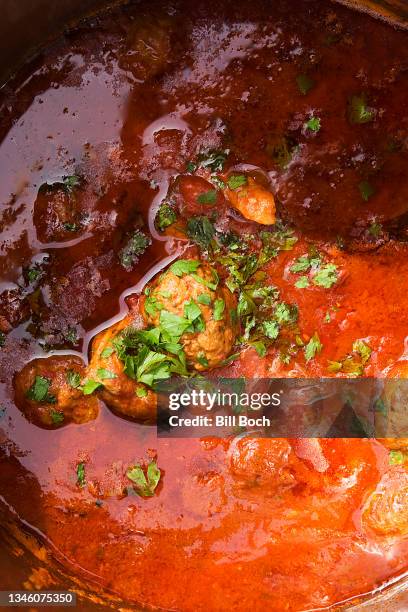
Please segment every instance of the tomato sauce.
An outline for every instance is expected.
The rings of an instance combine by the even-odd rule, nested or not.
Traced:
[[[408,48],[404,31],[322,0],[187,3],[182,0],[168,4],[157,2],[112,8],[77,25],[39,55],[2,89],[0,129],[0,340],[0,491],[4,520],[11,515],[40,534],[51,556],[95,594],[113,594],[128,604],[168,610],[307,610],[329,606],[366,593],[407,572],[406,468],[390,463],[389,451],[380,441],[371,439],[271,440],[258,438],[158,440],[155,426],[120,417],[103,404],[96,420],[52,430],[30,423],[14,403],[14,377],[32,358],[54,354],[88,356],[94,335],[121,319],[148,282],[171,262],[192,252],[187,238],[156,230],[155,215],[175,181],[202,150],[229,150],[228,169],[258,173],[274,193],[278,218],[293,229],[297,242],[265,264],[266,283],[276,286],[283,302],[297,305],[299,346],[304,347],[316,333],[322,346],[308,361],[302,348],[287,361],[273,343],[263,355],[247,345],[233,363],[216,370],[220,375],[234,377],[313,377],[343,375],[342,364],[358,339],[371,348],[363,375],[386,377],[398,363],[404,377],[408,315],[406,306],[408,185],[406,178],[408,156],[406,111]],[[154,459],[162,474],[154,496],[143,498],[124,485],[128,466]],[[336,267],[336,284],[315,285],[312,274],[292,271],[298,259],[315,253]],[[400,515],[391,528],[379,523],[376,498],[395,486],[402,496]],[[132,232],[143,230],[152,242],[128,269],[119,258]],[[66,177],[80,177],[73,201],[62,187],[50,206],[43,185],[62,184]],[[53,218],[69,201],[73,207],[57,232]],[[77,465],[86,464],[86,486],[78,486]],[[238,214],[232,221],[245,229],[245,221]],[[3,566],[0,573],[9,585],[8,568]]]

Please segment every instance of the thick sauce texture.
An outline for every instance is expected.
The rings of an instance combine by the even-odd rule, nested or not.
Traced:
[[[387,376],[391,371],[406,376],[408,246],[407,242],[408,201],[407,34],[385,24],[323,0],[133,3],[93,17],[71,30],[30,63],[2,91],[0,127],[0,493],[2,507],[41,534],[58,561],[96,590],[112,592],[127,602],[164,610],[283,610],[298,611],[328,606],[368,592],[405,572],[408,564],[408,480],[404,455],[373,439],[298,440],[249,438],[157,440],[155,426],[122,416],[101,400],[96,419],[43,428],[15,405],[15,376],[31,359],[57,355],[87,359],[94,335],[121,320],[136,305],[146,284],[176,259],[201,256],[182,231],[191,216],[215,217],[225,204],[223,195],[207,195],[214,188],[203,160],[207,151],[225,151],[223,182],[231,172],[248,185],[261,185],[274,196],[279,223],[292,228],[287,249],[281,249],[262,266],[262,284],[276,287],[280,302],[296,306],[296,331],[285,331],[285,306],[278,340],[266,326],[267,344],[244,342],[234,361],[215,372],[229,377]],[[128,467],[153,462],[161,473],[152,495],[137,495],[127,475]],[[265,228],[238,206],[219,222],[235,230],[239,242]],[[160,231],[155,220],[165,197],[185,209],[181,227]],[[148,238],[140,251],[131,248],[141,231]]]

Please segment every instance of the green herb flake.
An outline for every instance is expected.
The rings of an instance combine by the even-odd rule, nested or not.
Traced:
[[[56,403],[56,399],[54,395],[49,394],[49,389],[51,385],[51,380],[45,377],[36,375],[33,385],[28,389],[26,394],[27,398],[33,401],[40,403]]]
[[[329,263],[325,265],[320,269],[316,273],[313,277],[312,281],[314,285],[321,287],[328,288],[332,287],[338,280],[338,274],[337,265]]]
[[[190,260],[183,259],[179,259],[170,266],[169,270],[174,274],[180,278],[183,274],[190,274],[195,271],[201,266],[200,261],[196,260],[188,259]]]
[[[209,251],[212,247],[215,234],[215,228],[207,216],[196,216],[188,219],[186,229],[187,236],[199,246],[203,251]]]
[[[145,473],[141,465],[135,465],[127,471],[127,477],[133,482],[136,493],[142,497],[152,497],[161,477],[161,472],[155,461],[151,461],[149,464]]]
[[[315,85],[315,83],[313,79],[306,74],[301,74],[296,77],[296,82],[299,89],[302,95],[307,95],[307,94]]]
[[[321,343],[318,335],[315,331],[315,333],[309,341],[304,348],[306,362],[309,362],[313,358],[314,358],[317,353],[320,353],[323,347],[322,343]]]
[[[257,354],[261,357],[265,357],[267,350],[264,342],[260,341],[254,341],[249,343],[255,350]]]
[[[65,188],[68,193],[72,193],[75,189],[76,188],[80,186],[81,181],[79,177],[75,175],[69,175],[71,176],[67,176],[63,177],[63,184]]]
[[[62,424],[64,421],[64,414],[61,412],[53,410],[51,410],[50,414],[53,424],[58,425]]]
[[[407,459],[407,457],[402,451],[398,450],[391,450],[389,453],[389,464],[392,465],[403,465]]]
[[[217,191],[215,190],[210,190],[202,193],[197,196],[197,202],[200,204],[208,204],[212,205],[216,203],[217,197]]]
[[[106,359],[110,357],[113,353],[114,352],[114,348],[112,347],[106,347],[101,353],[101,357],[102,359]]]
[[[375,193],[375,189],[369,181],[365,180],[361,182],[360,182],[358,186],[362,198],[366,203]]]
[[[142,231],[138,230],[132,234],[124,248],[119,253],[119,259],[122,266],[126,271],[131,271],[136,263],[138,262],[140,257],[151,243],[151,239],[146,236]]]
[[[382,224],[380,223],[374,222],[369,226],[368,231],[368,233],[375,238],[377,238],[382,234],[383,230]]]
[[[214,303],[213,316],[214,321],[219,321],[223,319],[224,315],[225,305],[225,301],[221,298],[217,298]]]
[[[66,377],[68,384],[74,389],[80,387],[81,377],[79,373],[73,370],[68,370]]]
[[[312,132],[317,133],[321,128],[321,121],[319,117],[310,117],[304,124],[304,129]]]
[[[300,289],[307,288],[310,286],[309,280],[307,276],[301,276],[295,283],[295,287]]]
[[[372,352],[371,348],[364,340],[358,339],[353,344],[352,350],[360,355],[362,363],[362,364],[366,364],[370,357]]]
[[[99,368],[97,371],[97,375],[99,379],[104,380],[113,379],[117,378],[117,374],[111,371],[104,368]]]
[[[233,175],[228,178],[227,182],[228,186],[231,190],[234,190],[239,188],[247,184],[247,177],[244,175]]]
[[[274,340],[278,337],[279,333],[280,330],[279,325],[276,320],[273,320],[269,321],[264,321],[262,325],[263,331],[266,337],[272,340]]]
[[[142,398],[146,397],[148,394],[148,392],[146,388],[141,386],[138,386],[136,389],[136,393],[137,397]]]
[[[351,97],[349,101],[348,110],[348,118],[350,123],[355,124],[362,124],[370,122],[374,119],[375,115],[374,109],[368,107],[365,94],[357,95]]]
[[[210,304],[211,306],[211,298],[209,294],[203,293],[197,297],[197,302],[203,305],[209,306]]]
[[[103,386],[101,382],[90,379],[88,379],[84,384],[82,387],[82,391],[84,395],[90,395],[96,390],[100,387]]]
[[[156,214],[155,220],[155,224],[158,230],[162,231],[177,221],[177,215],[174,208],[170,204],[166,202],[162,202]]]
[[[204,367],[207,368],[209,365],[209,363],[203,351],[196,356],[197,361]]]
[[[79,462],[76,467],[77,485],[82,488],[84,487],[86,483],[85,462]]]
[[[27,276],[29,283],[34,283],[41,275],[41,270],[38,268],[31,268],[27,270]]]

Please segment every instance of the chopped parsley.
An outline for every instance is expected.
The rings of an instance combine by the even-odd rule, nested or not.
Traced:
[[[203,293],[197,297],[197,302],[203,305],[209,306],[211,303],[211,298],[209,294]]]
[[[329,263],[319,269],[313,277],[312,281],[314,285],[326,288],[330,288],[338,281],[338,276],[337,265]]]
[[[247,177],[244,175],[232,175],[228,178],[227,182],[228,186],[231,190],[234,190],[247,184]]]
[[[316,133],[320,130],[321,126],[321,121],[319,117],[314,117],[314,116],[310,118],[304,123],[304,129],[312,132]]]
[[[305,345],[304,350],[306,362],[308,362],[313,358],[314,358],[316,354],[321,352],[323,346],[316,331],[307,344]]]
[[[330,288],[338,281],[338,270],[336,265],[332,263],[323,263],[323,260],[320,254],[312,250],[311,255],[304,255],[298,258],[290,267],[290,272],[297,274],[306,272],[310,273],[310,277],[304,274],[294,283],[297,288],[306,288],[310,286],[310,282],[319,287]]]
[[[195,170],[199,167],[204,168],[208,168],[212,172],[219,172],[223,170],[225,162],[229,154],[229,150],[227,149],[225,150],[210,150],[202,152],[198,157],[195,166]]]
[[[62,424],[64,421],[64,415],[63,413],[59,411],[51,410],[50,414],[53,424],[58,425]]]
[[[407,460],[407,455],[400,450],[391,450],[389,453],[389,464],[392,465],[403,465]]]
[[[111,347],[106,347],[101,353],[101,358],[106,359],[110,357],[113,353],[114,352],[114,348],[110,346]]]
[[[113,379],[117,378],[117,374],[111,371],[104,368],[99,368],[97,371],[97,375],[99,379],[104,380]]]
[[[162,231],[176,222],[177,218],[176,212],[173,206],[164,200],[161,204],[157,212],[155,219],[155,224],[158,230]]]
[[[375,189],[369,181],[365,180],[361,182],[360,182],[358,186],[362,198],[366,203],[375,193]]]
[[[382,224],[377,222],[373,221],[369,227],[368,229],[368,233],[375,238],[377,238],[381,235],[383,231],[383,227]]]
[[[367,102],[365,94],[361,94],[359,95],[355,95],[350,98],[348,106],[348,118],[351,124],[362,124],[370,122],[374,119],[375,115],[375,110],[367,106]]]
[[[199,194],[196,199],[199,204],[208,204],[212,205],[216,203],[217,197],[217,191],[215,190],[209,190],[209,191]]]
[[[183,274],[190,274],[194,272],[201,266],[200,261],[196,260],[188,259],[189,260],[183,259],[179,259],[170,266],[169,270],[174,274],[180,278]]]
[[[81,378],[80,374],[77,372],[73,370],[68,370],[66,377],[68,384],[73,388],[77,388],[80,386]]]
[[[372,350],[364,340],[358,339],[353,344],[352,353],[347,355],[341,361],[329,361],[328,370],[333,373],[342,373],[352,377],[362,376],[364,373],[364,368],[370,357],[372,352]]]
[[[315,83],[313,79],[306,74],[301,74],[296,77],[296,82],[299,89],[302,95],[306,95],[315,85]]]
[[[155,461],[150,461],[145,472],[141,465],[135,465],[128,470],[126,474],[129,480],[134,484],[134,488],[137,494],[142,497],[152,497],[159,483],[161,476],[161,472]]]
[[[225,301],[221,298],[217,298],[214,303],[213,318],[215,321],[219,321],[223,319],[224,315],[225,305]]]
[[[277,321],[271,320],[273,321],[264,321],[262,325],[263,331],[266,337],[272,340],[274,340],[278,337],[280,329]]]
[[[63,177],[63,184],[65,188],[68,193],[72,193],[76,188],[80,186],[81,182],[81,180],[78,176],[74,175],[69,175],[71,176],[67,176]]]
[[[142,398],[146,397],[148,394],[148,392],[146,388],[141,386],[138,386],[136,390],[136,393],[137,397]]]
[[[82,488],[84,487],[86,483],[85,462],[81,462],[77,464],[76,469],[76,473],[77,479],[76,481],[78,486]]]
[[[186,230],[187,236],[199,246],[201,250],[208,251],[214,247],[214,242],[215,230],[213,225],[206,215],[188,218]]]
[[[33,401],[40,403],[56,403],[56,397],[48,392],[51,385],[51,380],[43,376],[37,375],[32,385],[26,393],[27,398]]]
[[[84,384],[82,387],[82,391],[84,395],[90,395],[96,390],[100,387],[103,386],[101,382],[92,379],[88,379]]]
[[[136,263],[137,263],[140,257],[151,243],[151,239],[146,236],[142,231],[136,230],[131,236],[123,249],[119,253],[119,259],[122,266],[126,271],[131,271]]]

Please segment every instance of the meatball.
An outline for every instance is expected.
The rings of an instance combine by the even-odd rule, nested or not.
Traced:
[[[145,80],[152,78],[165,70],[168,64],[171,48],[170,36],[171,32],[170,23],[167,18],[147,17],[140,17],[131,27],[128,32],[126,54],[122,61],[123,65],[130,69],[138,79]]]
[[[100,391],[100,396],[109,407],[119,413],[132,418],[143,420],[153,420],[156,416],[156,394],[131,378],[124,371],[124,364],[120,359],[114,346],[114,342],[128,329],[133,328],[135,321],[133,316],[129,315],[122,320],[98,334],[93,341],[91,359],[87,372],[88,379],[97,381],[103,385]]]
[[[209,370],[222,364],[233,348],[238,330],[236,319],[236,301],[234,295],[224,286],[218,283],[218,276],[210,265],[191,259],[177,261],[154,281],[143,304],[143,313],[147,324],[167,330],[174,336],[179,336],[190,366],[199,371]]]
[[[408,399],[408,361],[402,360],[394,365],[388,373],[384,385],[381,401],[378,405],[381,409],[376,412],[376,430],[377,434],[381,435],[380,441],[389,449],[408,448],[408,438],[403,436],[408,436],[408,419],[406,411],[406,407]]]
[[[253,178],[249,177],[246,183],[234,189],[229,188],[225,190],[225,195],[230,204],[237,210],[248,220],[264,225],[271,225],[275,223],[276,217],[276,208],[273,194],[263,186],[257,183]]]
[[[28,419],[40,425],[55,428],[71,423],[83,423],[97,418],[99,407],[99,401],[97,397],[84,395],[80,387],[86,369],[81,358],[69,355],[33,359],[15,377],[15,398],[16,404],[24,413]]]
[[[66,241],[71,239],[76,236],[81,227],[76,196],[74,192],[79,182],[75,177],[68,177],[65,182],[59,182],[51,184],[45,184],[40,187],[34,206],[34,210],[33,219],[37,234],[38,239],[44,243],[56,241]]]
[[[371,495],[367,501],[362,516],[363,525],[381,535],[404,535],[408,534],[408,506],[406,502],[408,495],[408,474],[405,470],[399,469],[385,474],[376,489]]]
[[[242,483],[250,486],[261,485],[270,485],[281,486],[293,484],[294,480],[290,470],[290,458],[292,454],[292,450],[290,445],[286,439],[282,438],[256,438],[247,436],[236,438],[232,443],[229,450],[229,468],[233,476]]]

